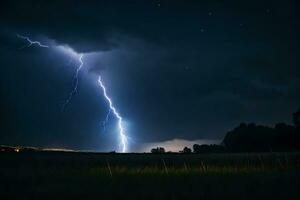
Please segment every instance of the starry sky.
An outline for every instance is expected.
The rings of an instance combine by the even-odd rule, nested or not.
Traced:
[[[236,1],[214,0],[206,1],[186,0],[155,0],[59,1],[20,1],[13,0],[1,3],[0,38],[1,69],[0,90],[1,99],[0,110],[0,144],[20,145],[100,151],[118,150],[119,142],[116,118],[110,116],[107,125],[103,126],[109,108],[101,90],[97,84],[97,77],[101,75],[108,93],[124,120],[124,124],[129,140],[129,151],[143,151],[151,145],[168,145],[174,147],[196,143],[212,143],[222,140],[226,132],[243,122],[252,122],[271,126],[277,122],[291,123],[291,114],[300,107],[300,71],[299,60],[300,4],[297,0],[275,1],[254,0],[250,1]],[[84,55],[83,59],[84,65],[78,76],[78,91],[67,106],[62,110],[62,106],[72,90],[74,73],[80,64],[78,58],[80,54]],[[15,35],[20,34],[47,45],[51,48],[41,48],[36,45],[20,48],[29,43]]]

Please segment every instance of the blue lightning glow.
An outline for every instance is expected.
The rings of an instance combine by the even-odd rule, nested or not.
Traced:
[[[82,68],[84,63],[83,62],[83,54],[80,54],[79,56],[79,60],[80,64],[76,70],[73,80],[74,86],[72,90],[69,95],[69,96],[64,103],[62,107],[63,111],[68,104],[69,104],[73,97],[78,91],[79,75],[79,73]]]
[[[99,85],[102,89],[103,90],[103,94],[105,98],[109,104],[110,111],[112,111],[112,112],[117,119],[118,120],[118,124],[119,134],[121,142],[122,147],[122,151],[124,154],[127,150],[127,136],[125,134],[123,126],[123,120],[121,116],[117,111],[112,102],[112,101],[108,95],[107,95],[105,86],[104,85],[102,81],[101,76],[99,76],[98,81]]]
[[[17,34],[16,34],[18,38],[20,38],[26,40],[29,44],[22,47],[19,49],[22,49],[26,47],[29,47],[33,45],[38,45],[39,47],[48,48],[50,47],[46,45],[45,45],[38,41],[33,41],[28,37]]]
[[[98,81],[100,87],[102,88],[103,92],[105,98],[109,104],[109,110],[107,114],[105,119],[102,124],[105,132],[106,124],[108,123],[110,114],[113,113],[113,115],[117,118],[118,122],[118,126],[120,139],[120,146],[122,146],[122,151],[124,154],[127,150],[128,137],[126,136],[123,125],[123,120],[121,116],[117,111],[113,104],[111,99],[110,98],[107,94],[106,89],[101,79],[101,76],[99,76]],[[77,54],[72,48],[61,47],[72,55],[78,58],[80,64],[77,68],[73,79],[73,83],[74,85],[72,90],[69,94],[68,98],[65,101],[62,107],[63,111],[68,104],[69,104],[73,97],[78,91],[79,77],[79,73],[82,68],[84,64],[83,59],[83,54]],[[43,48],[48,48],[50,47],[38,41],[34,41],[32,40],[28,37],[17,34],[17,37],[27,41],[29,45],[26,45],[20,48],[21,49],[29,47],[33,45],[36,45]]]

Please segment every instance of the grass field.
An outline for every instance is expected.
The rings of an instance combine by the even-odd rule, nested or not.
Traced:
[[[256,154],[207,154],[203,155],[189,154],[109,154],[50,152],[27,152],[15,153],[0,153],[0,176],[1,180],[0,191],[0,199],[131,199],[300,199],[300,153],[278,153]]]

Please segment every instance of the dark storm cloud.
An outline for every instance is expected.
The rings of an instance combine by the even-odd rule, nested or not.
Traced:
[[[113,28],[110,24],[110,13],[113,12],[107,5],[109,3],[99,3],[95,2],[92,4],[82,2],[66,1],[53,1],[48,3],[32,0],[34,1],[10,1],[4,4],[2,8],[2,13],[3,17],[2,24],[4,28],[10,31],[16,31],[25,34],[30,34],[31,36],[42,35],[46,36],[54,40],[59,44],[68,44],[78,52],[105,51],[114,48],[117,44],[112,35],[116,33],[111,29]]]
[[[54,40],[59,44],[67,44],[79,52],[100,52],[100,55],[87,55],[85,63],[92,75],[102,73],[112,98],[125,119],[130,125],[128,132],[133,139],[146,143],[169,140],[176,138],[189,140],[208,139],[221,139],[227,131],[242,121],[270,124],[279,121],[290,122],[290,114],[298,108],[300,100],[299,41],[299,3],[295,1],[276,2],[272,1],[170,1],[162,0],[159,7],[156,1],[56,1],[47,2],[41,1],[9,1],[1,6],[1,24],[3,36],[1,40],[2,52],[9,48],[11,53],[4,53],[5,61],[2,70],[2,74],[11,74],[3,81],[2,94],[10,94],[4,98],[5,106],[1,106],[3,116],[7,116],[4,121],[10,122],[17,117],[16,111],[23,113],[22,108],[15,108],[16,100],[24,98],[12,92],[21,90],[18,84],[26,71],[28,85],[37,85],[34,81],[35,73],[31,74],[49,56],[53,59],[40,73],[50,73],[53,82],[57,81],[56,87],[62,89],[56,95],[52,93],[54,100],[49,100],[49,104],[68,91],[73,71],[66,69],[64,73],[50,71],[52,65],[57,65],[58,55],[39,54],[39,50],[33,48],[28,51],[13,51],[22,43],[13,36],[16,32],[36,37],[43,36]],[[52,138],[72,146],[76,146],[76,141],[83,141],[86,137],[86,144],[97,136],[99,120],[105,117],[107,107],[98,90],[83,80],[81,93],[75,101],[72,114],[65,114],[72,119],[61,118],[62,122],[58,128],[49,127],[46,116],[42,125],[38,128],[27,127],[28,131],[38,132],[47,128],[48,132],[58,132]],[[79,111],[83,111],[82,123],[77,123],[73,114],[81,115]],[[11,62],[12,57],[20,54],[23,62]],[[48,110],[49,118],[53,119],[59,114]],[[25,105],[31,108],[29,91]],[[71,143],[66,142],[73,132],[75,136]],[[37,86],[37,96],[44,91]],[[18,74],[19,79],[15,83],[13,74]],[[94,111],[101,101],[101,110]],[[31,63],[33,58],[38,60],[32,67]],[[108,150],[109,145],[101,142]],[[33,119],[37,118],[39,107]],[[19,129],[11,125],[10,129]],[[66,73],[70,79],[65,80]],[[37,144],[40,136],[36,136]]]
[[[204,30],[204,35],[211,34],[207,30],[212,29],[223,32],[225,36],[232,31],[226,27],[220,23],[225,23],[229,20],[239,24],[244,20],[249,22],[249,16],[253,15],[255,26],[264,26],[257,17],[257,13],[262,14],[266,9],[262,3],[261,7],[254,3],[244,3],[242,4],[238,1],[229,4],[221,1],[212,1],[208,2],[190,1],[186,4],[181,1],[161,1],[162,8],[157,8],[157,2],[153,1],[92,1],[88,2],[84,1],[52,1],[48,3],[33,0],[29,1],[23,1],[13,0],[3,4],[2,9],[3,21],[4,27],[9,29],[26,33],[29,32],[33,34],[43,34],[55,40],[59,43],[65,43],[69,44],[78,51],[85,51],[108,50],[118,45],[120,35],[129,35],[133,37],[139,37],[174,47],[179,44],[186,44],[186,38],[194,39],[198,38],[199,41],[206,41],[198,37]],[[218,34],[211,37],[217,42],[229,39]],[[241,15],[240,18],[234,19],[235,15]],[[215,23],[214,27],[209,27],[210,23]],[[257,34],[253,29],[252,33]],[[213,16],[208,16],[210,12]],[[275,33],[271,36],[279,35]],[[229,10],[225,10],[228,6]]]

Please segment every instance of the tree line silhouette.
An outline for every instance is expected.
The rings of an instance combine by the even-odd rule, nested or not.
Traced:
[[[183,147],[185,148],[179,153],[191,154],[189,153],[213,153],[236,152],[270,152],[277,151],[275,152],[292,151],[300,151],[300,110],[293,114],[293,121],[294,125],[288,125],[284,123],[277,123],[274,127],[270,127],[261,125],[257,125],[254,123],[242,123],[238,126],[226,134],[221,144],[213,144],[209,145],[205,144],[202,145],[196,144],[193,145],[193,150],[187,147]],[[165,149],[162,147],[158,147],[150,151],[153,153],[166,153]]]

